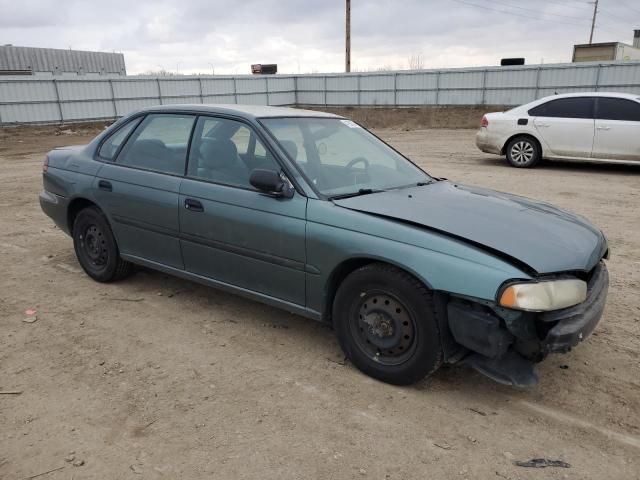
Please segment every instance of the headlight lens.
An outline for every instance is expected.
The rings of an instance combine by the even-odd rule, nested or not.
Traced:
[[[564,279],[566,280],[543,281],[536,283],[529,283],[513,284],[507,287],[502,293],[499,300],[499,304],[504,307],[514,309],[532,311],[547,311],[565,308],[581,303],[586,299],[587,291],[587,283],[578,279]]]

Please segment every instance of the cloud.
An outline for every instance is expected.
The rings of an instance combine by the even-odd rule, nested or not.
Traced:
[[[124,52],[128,73],[140,73],[161,68],[189,73],[210,72],[213,65],[217,73],[249,73],[251,63],[278,63],[281,73],[342,71],[344,62],[344,0],[112,0],[108,1],[0,0],[2,42],[20,45]],[[420,54],[426,67],[497,65],[501,57],[524,56],[528,63],[570,62],[573,44],[588,40],[591,10],[587,3],[535,2],[468,0],[352,0],[352,68],[363,70],[374,70],[381,67],[406,68],[409,55]],[[634,27],[621,3],[610,1],[601,1],[601,15],[596,32],[596,41],[617,41],[629,38]]]

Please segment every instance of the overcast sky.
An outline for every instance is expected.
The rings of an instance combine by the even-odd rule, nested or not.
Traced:
[[[344,0],[84,0],[0,0],[0,44],[124,52],[128,74],[134,74],[163,69],[183,73],[210,73],[213,67],[216,74],[250,73],[250,63],[277,63],[281,73],[338,72],[344,69]],[[570,62],[573,43],[587,43],[593,8],[591,2],[579,0],[374,0],[352,0],[352,70],[374,70],[378,68],[407,69],[410,55],[420,55],[425,68],[494,65],[503,57],[524,56],[528,63]],[[640,1],[600,0],[600,11],[594,41],[623,41],[631,44],[633,28],[640,28]]]

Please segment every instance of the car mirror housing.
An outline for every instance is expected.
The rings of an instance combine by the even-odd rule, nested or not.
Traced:
[[[275,170],[265,169],[255,169],[251,171],[250,180],[250,184],[261,192],[278,197],[289,198],[293,197],[294,189],[284,174]]]

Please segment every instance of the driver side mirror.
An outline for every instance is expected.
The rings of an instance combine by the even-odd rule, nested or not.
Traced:
[[[288,198],[292,198],[294,193],[294,189],[283,175],[278,171],[266,169],[253,169],[250,175],[250,184],[261,192],[278,197]]]

